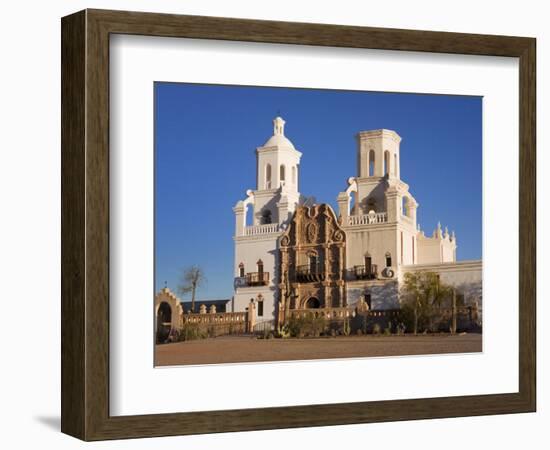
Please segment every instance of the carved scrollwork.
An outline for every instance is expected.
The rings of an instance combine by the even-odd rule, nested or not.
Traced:
[[[343,241],[344,237],[344,235],[342,231],[340,230],[336,230],[333,235],[333,240],[337,242],[339,242]]]

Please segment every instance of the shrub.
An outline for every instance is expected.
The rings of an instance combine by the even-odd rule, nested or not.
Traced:
[[[324,333],[326,326],[326,319],[321,316],[316,317],[312,314],[308,314],[304,317],[291,317],[288,323],[288,329],[291,336],[301,338],[309,336],[317,337]]]
[[[378,335],[382,334],[381,333],[381,328],[379,324],[377,322],[373,327],[373,334]]]
[[[206,333],[200,328],[199,324],[188,323],[184,323],[178,335],[178,341],[185,341],[201,339],[208,337],[208,333]]]
[[[315,317],[313,316],[312,315],[310,323],[311,331],[311,335],[317,337],[324,333],[326,326],[326,319],[322,316]]]
[[[291,337],[303,337],[304,329],[304,318],[300,317],[291,317],[287,325]]]
[[[286,324],[284,325],[279,327],[276,338],[277,337],[280,338],[285,339],[291,336],[291,335],[288,324]]]

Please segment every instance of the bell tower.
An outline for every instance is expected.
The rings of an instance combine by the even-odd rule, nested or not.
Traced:
[[[302,154],[295,148],[293,144],[285,135],[285,120],[278,115],[273,121],[273,134],[264,145],[256,149],[257,161],[257,185],[254,194],[254,225],[258,225],[272,222],[282,224],[287,221],[298,203],[300,198],[299,187],[299,165]]]
[[[388,207],[385,194],[388,184],[394,184],[400,180],[400,173],[399,150],[401,138],[395,131],[384,129],[358,132],[357,139],[358,175],[357,180],[356,214],[367,214],[372,211],[377,212],[387,211]]]

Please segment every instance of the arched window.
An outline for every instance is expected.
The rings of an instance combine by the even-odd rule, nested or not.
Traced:
[[[311,297],[306,301],[305,306],[305,308],[308,309],[316,309],[320,308],[320,302],[317,298],[313,297]]]
[[[285,179],[285,165],[281,165],[280,168],[280,177],[279,175],[281,185],[284,185]]]
[[[295,187],[296,183],[296,166],[293,166],[292,169],[292,183]]]
[[[246,215],[245,222],[245,226],[254,225],[254,209],[252,204],[247,204],[245,207],[245,217]]]
[[[271,189],[271,183],[272,173],[271,164],[267,163],[265,167],[265,189]]]
[[[264,268],[263,262],[260,258],[257,263],[258,272],[259,274],[263,274]]]
[[[397,155],[398,154],[394,153],[394,161],[393,170],[391,171],[392,175],[397,176],[397,168],[398,166]]]
[[[384,172],[383,172],[385,176],[389,176],[390,170],[390,154],[388,150],[387,149],[384,153]]]
[[[377,211],[376,200],[372,198],[369,198],[367,204],[367,213],[369,213],[372,211],[376,212]]]
[[[245,270],[244,263],[241,262],[239,265],[239,277],[244,277],[245,275]]]
[[[386,267],[391,267],[392,265],[392,260],[391,253],[387,252],[385,255],[386,263]]]
[[[368,176],[374,176],[375,158],[375,154],[374,150],[370,150],[369,153],[369,159],[368,172]]]

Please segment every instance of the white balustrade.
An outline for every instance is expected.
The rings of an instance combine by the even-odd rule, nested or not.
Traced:
[[[279,223],[272,223],[270,224],[266,224],[253,226],[249,226],[245,227],[245,231],[244,236],[253,236],[279,232]]]
[[[376,212],[372,212],[365,215],[354,215],[348,216],[348,226],[356,226],[376,224],[387,223],[387,212],[374,213]]]

